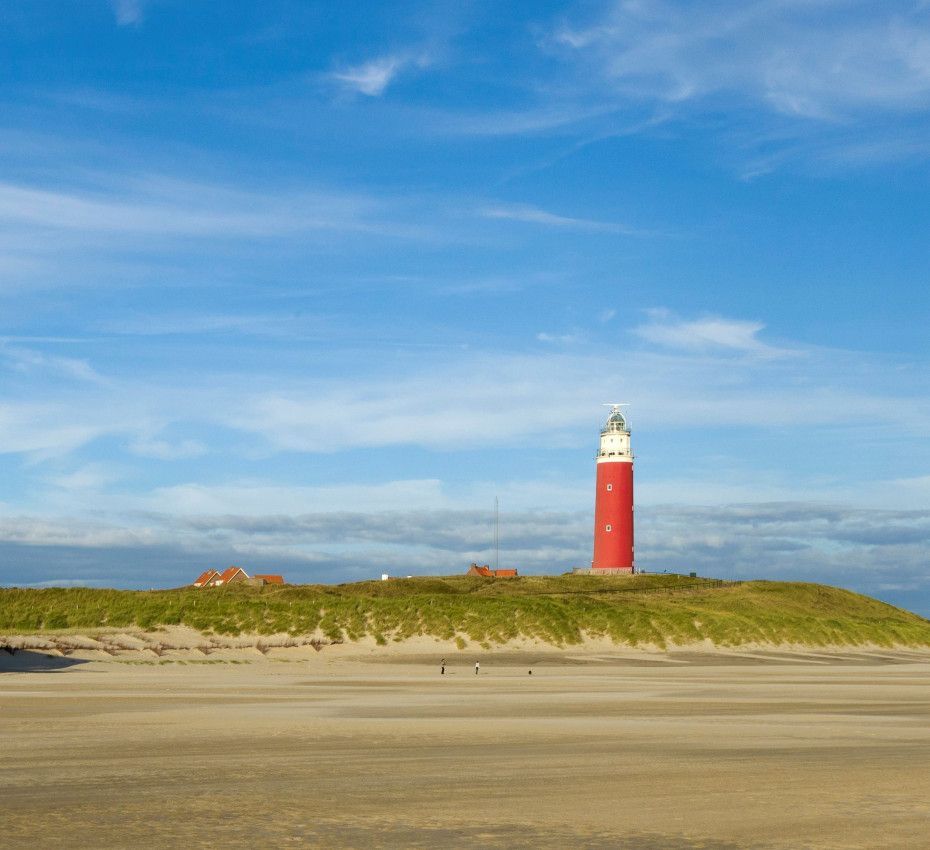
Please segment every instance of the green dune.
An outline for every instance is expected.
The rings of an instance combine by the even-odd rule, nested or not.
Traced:
[[[640,575],[632,577],[600,577],[567,575],[493,579],[461,576],[374,581],[337,585],[302,585],[137,591],[86,588],[0,589],[0,635],[127,628],[156,629],[161,626],[184,625],[209,634],[265,634],[320,635],[331,641],[354,641],[370,635],[383,644],[423,635],[468,644],[489,646],[515,639],[537,639],[556,646],[577,645],[587,636],[609,638],[618,644],[667,646],[708,640],[719,646],[734,647],[751,643],[817,646],[930,646],[930,620],[848,590],[810,583],[759,581],[737,583],[672,575]]]

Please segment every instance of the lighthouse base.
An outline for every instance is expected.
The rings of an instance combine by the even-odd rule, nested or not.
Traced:
[[[631,575],[635,573],[635,567],[603,568],[583,568],[577,567],[572,569],[572,574],[577,575]]]

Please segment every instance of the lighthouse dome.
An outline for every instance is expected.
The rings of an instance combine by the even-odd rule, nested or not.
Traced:
[[[623,415],[620,410],[614,409],[609,416],[601,433],[616,433],[618,432],[629,433],[629,428]]]

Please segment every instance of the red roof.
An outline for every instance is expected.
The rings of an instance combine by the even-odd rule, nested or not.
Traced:
[[[480,566],[474,563],[470,565],[467,575],[476,575],[484,577],[517,577],[517,569],[505,569],[491,570],[488,565]]]
[[[243,578],[249,578],[246,572],[239,567],[231,566],[224,571],[219,577],[219,581],[224,584],[229,583],[238,573],[242,574]]]
[[[262,580],[269,584],[284,584],[283,576],[279,575],[265,574],[256,574],[253,578]]]
[[[207,584],[214,579],[219,577],[219,573],[215,569],[211,569],[204,572],[196,579],[193,585],[197,587],[201,587]]]

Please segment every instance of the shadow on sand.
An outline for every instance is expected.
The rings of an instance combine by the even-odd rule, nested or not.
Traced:
[[[43,652],[31,650],[12,649],[7,647],[0,647],[0,673],[45,672],[57,672],[78,665],[87,663],[85,660],[55,655]]]

